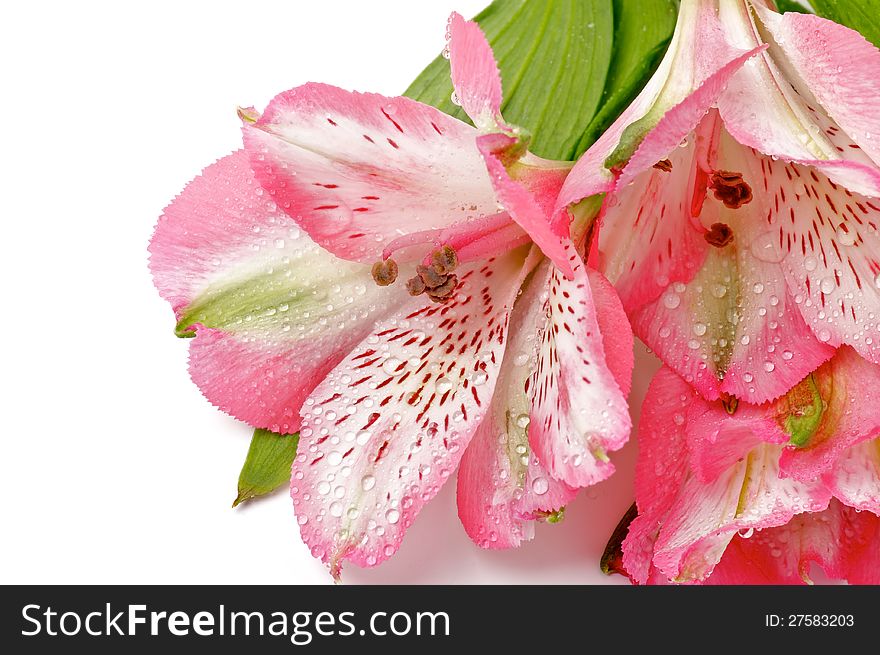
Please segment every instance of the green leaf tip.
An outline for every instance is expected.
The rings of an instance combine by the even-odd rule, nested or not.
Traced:
[[[249,500],[269,493],[289,482],[292,463],[297,451],[299,434],[284,435],[261,429],[255,429],[238,481],[238,493],[232,505],[233,508]]]

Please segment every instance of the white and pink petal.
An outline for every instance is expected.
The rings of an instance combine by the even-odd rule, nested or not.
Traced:
[[[511,316],[508,343],[490,408],[471,441],[459,465],[457,481],[457,500],[459,516],[466,531],[473,541],[482,547],[496,549],[515,547],[534,536],[534,519],[556,512],[572,499],[576,491],[551,477],[532,452],[528,440],[530,401],[528,382],[536,363],[538,347],[539,329],[544,325],[544,315],[536,310],[542,306],[538,299],[546,292],[544,287],[545,279],[532,277],[524,286],[523,294],[517,299]]]
[[[522,248],[494,261],[459,267],[460,284],[448,304],[428,304],[423,295],[412,299],[383,321],[318,386],[304,405],[299,451],[292,469],[291,492],[304,543],[338,575],[345,559],[361,566],[372,566],[390,557],[398,549],[404,534],[424,504],[433,497],[455,469],[490,406],[507,341],[509,312],[527,270],[525,253]]]
[[[193,336],[189,365],[192,378],[210,401],[229,414],[252,425],[280,432],[295,432],[299,426],[299,408],[321,377],[341,360],[346,351],[367,335],[376,319],[407,296],[401,289],[379,289],[371,280],[369,267],[339,260],[316,245],[262,190],[255,180],[245,151],[239,151],[218,161],[193,180],[164,212],[150,245],[150,265],[157,288],[174,309],[180,336]]]
[[[615,470],[607,455],[626,444],[632,424],[622,386],[628,389],[628,382],[618,383],[607,361],[604,339],[632,340],[628,322],[622,320],[611,335],[600,330],[592,288],[601,275],[587,269],[569,245],[574,279],[568,280],[547,262],[535,273],[536,281],[547,280],[547,297],[540,300],[547,319],[543,330],[536,369],[529,383],[532,400],[529,428],[529,440],[536,455],[553,477],[572,487],[590,486],[606,478]],[[617,370],[627,379],[632,371]],[[612,351],[622,350],[619,344],[612,347]],[[605,288],[599,280],[596,287]],[[618,307],[618,317],[624,313]]]
[[[278,206],[292,217],[318,244],[344,259],[372,262],[380,258],[385,244],[412,232],[441,229],[499,211],[489,176],[475,144],[476,129],[429,106],[402,97],[390,98],[375,94],[354,93],[323,84],[310,83],[276,96],[258,119],[244,124],[244,140],[257,178]],[[423,252],[400,253],[400,259],[415,258]]]

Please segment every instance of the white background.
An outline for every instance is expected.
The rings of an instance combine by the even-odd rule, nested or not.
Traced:
[[[471,17],[485,0],[446,0],[169,2],[153,0],[148,3],[6,2],[0,20],[2,238],[2,439],[2,530],[0,568],[3,583],[330,583],[329,575],[300,542],[290,503],[285,491],[232,511],[238,473],[249,443],[250,430],[209,406],[186,375],[187,342],[174,338],[172,310],[155,294],[147,269],[146,246],[161,209],[202,168],[240,145],[236,105],[263,107],[276,93],[310,80],[397,95],[443,47],[446,17],[453,8]],[[539,525],[536,540],[513,552],[482,551],[468,540],[457,520],[451,482],[423,512],[393,559],[375,570],[345,569],[346,583],[623,583],[598,572],[598,560],[608,535],[631,502],[634,443],[615,456],[619,473],[573,502],[562,525]],[[637,407],[656,363],[642,351],[632,399]]]

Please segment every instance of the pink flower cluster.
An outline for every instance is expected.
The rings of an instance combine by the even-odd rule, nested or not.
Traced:
[[[241,109],[245,147],[210,166],[165,210],[150,247],[154,282],[175,311],[180,336],[192,336],[190,372],[208,400],[254,427],[301,435],[291,475],[291,496],[304,541],[337,577],[345,560],[371,567],[393,555],[420,510],[456,470],[459,516],[469,536],[483,548],[511,548],[532,537],[535,521],[555,516],[580,490],[613,474],[612,453],[627,442],[634,331],[663,361],[642,407],[635,496],[638,512],[622,545],[622,570],[635,582],[785,583],[808,580],[811,561],[831,576],[859,583],[880,583],[880,112],[880,51],[849,29],[811,15],[779,14],[765,0],[682,0],[676,32],[659,69],[629,108],[577,162],[548,161],[529,152],[527,134],[501,117],[501,80],[491,49],[477,25],[452,14],[447,49],[456,97],[473,126],[415,101],[310,84],[279,94],[262,113]],[[598,215],[585,199],[605,194]]]

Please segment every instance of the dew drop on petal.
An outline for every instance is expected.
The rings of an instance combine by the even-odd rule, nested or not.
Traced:
[[[537,495],[542,495],[546,493],[549,489],[549,484],[547,480],[543,477],[539,477],[532,481],[532,491]]]
[[[841,223],[836,230],[837,242],[844,246],[852,246],[855,242],[855,234],[849,231],[845,223]]]

